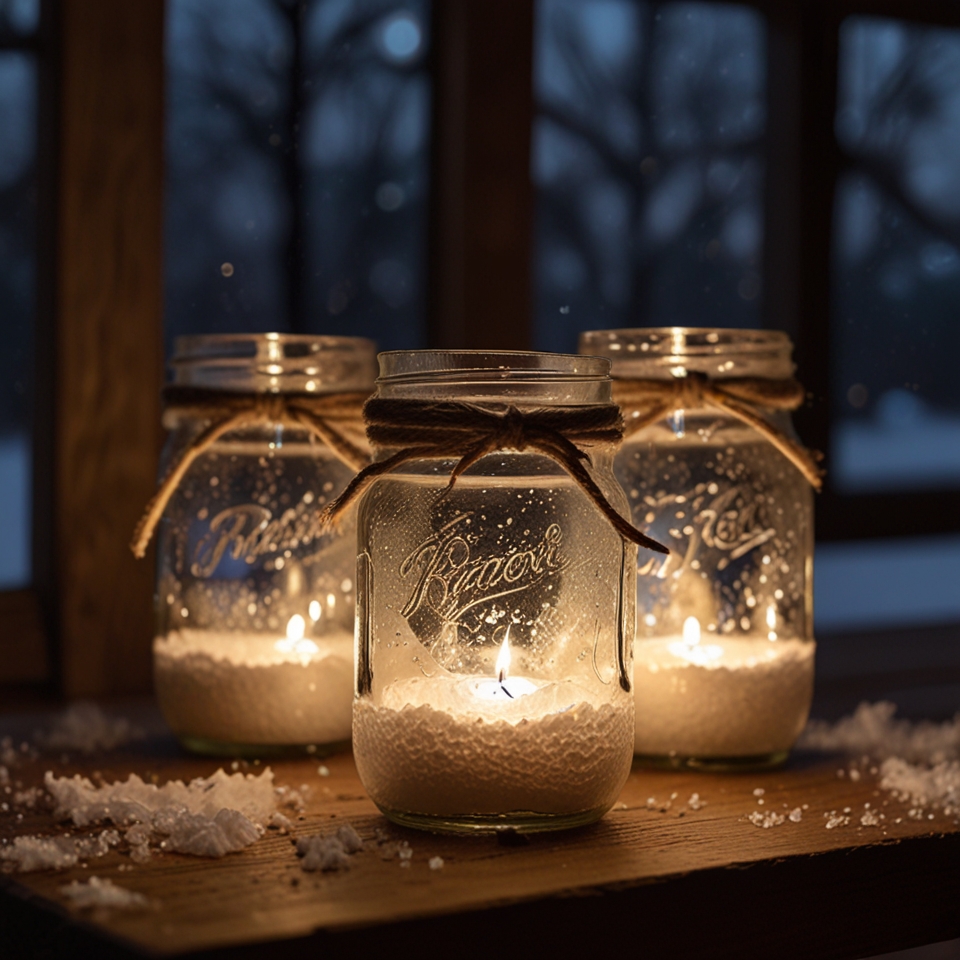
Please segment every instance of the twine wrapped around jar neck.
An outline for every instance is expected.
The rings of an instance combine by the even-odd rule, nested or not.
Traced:
[[[335,524],[347,508],[377,479],[412,461],[427,459],[456,459],[447,488],[452,488],[460,475],[485,455],[501,450],[536,451],[557,463],[577,483],[623,539],[664,554],[669,550],[638,530],[611,505],[583,463],[590,458],[577,443],[619,443],[623,434],[623,421],[615,404],[602,404],[522,410],[510,403],[498,410],[466,402],[372,398],[363,406],[368,438],[375,447],[398,449],[394,454],[361,469],[338,498],[326,506],[321,514],[322,523]]]
[[[722,379],[711,379],[704,373],[689,370],[686,376],[669,379],[619,379],[613,381],[613,397],[624,412],[625,422],[624,436],[631,436],[678,410],[689,410],[706,406],[722,411],[752,427],[789,459],[816,491],[821,490],[823,473],[817,461],[823,456],[804,447],[764,417],[760,410],[791,411],[800,407],[805,397],[804,386],[794,379],[770,379],[750,377]]]
[[[369,455],[344,435],[343,426],[350,425],[361,427],[362,406],[369,394],[365,392],[344,392],[315,395],[293,394],[242,394],[195,388],[172,386],[164,390],[164,411],[178,417],[208,420],[209,424],[190,444],[170,469],[145,511],[134,532],[130,547],[137,559],[144,556],[155,529],[170,499],[194,461],[208,450],[224,435],[240,429],[273,424],[305,430],[325,444],[338,459],[353,470],[359,470],[369,463]]]

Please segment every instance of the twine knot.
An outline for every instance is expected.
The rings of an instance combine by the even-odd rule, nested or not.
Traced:
[[[669,550],[637,529],[611,505],[584,464],[590,456],[577,444],[619,443],[623,434],[623,421],[614,403],[562,408],[556,407],[522,410],[511,404],[499,410],[466,402],[443,402],[373,397],[363,406],[369,441],[375,446],[397,451],[361,470],[338,498],[325,507],[319,520],[333,526],[348,507],[377,479],[416,459],[456,459],[446,489],[452,488],[461,474],[484,456],[499,450],[534,451],[554,460],[577,483],[623,539],[665,554]]]
[[[144,556],[155,529],[169,501],[193,462],[226,434],[236,430],[270,424],[302,429],[325,444],[339,460],[356,472],[369,463],[369,455],[344,434],[344,427],[360,428],[363,402],[368,398],[368,393],[348,392],[319,394],[236,394],[204,389],[173,386],[164,389],[164,411],[180,418],[206,419],[210,423],[188,446],[171,467],[145,511],[134,532],[130,547],[137,559]]]
[[[668,379],[623,379],[614,381],[613,392],[614,398],[624,412],[626,437],[635,434],[678,410],[712,407],[746,423],[777,448],[796,467],[815,490],[821,490],[823,472],[818,464],[821,455],[804,447],[765,417],[762,410],[789,411],[796,409],[803,403],[805,392],[801,384],[792,378],[776,379],[745,377],[714,380],[702,372],[689,371],[686,376]]]

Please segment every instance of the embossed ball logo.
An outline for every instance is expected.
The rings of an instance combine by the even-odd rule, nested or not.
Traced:
[[[531,628],[553,606],[558,576],[565,566],[562,528],[554,521],[538,532],[518,531],[508,544],[502,530],[484,531],[471,511],[456,516],[416,546],[400,564],[400,577],[414,579],[412,591],[401,613],[421,641],[434,648],[439,640],[452,639],[462,644],[482,644],[497,640],[510,623],[521,623]]]

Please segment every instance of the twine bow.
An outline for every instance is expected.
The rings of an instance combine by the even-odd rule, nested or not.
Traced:
[[[676,411],[707,406],[723,411],[751,426],[792,462],[816,491],[821,490],[823,473],[817,463],[820,456],[805,448],[761,415],[760,409],[787,411],[796,410],[806,397],[803,386],[794,379],[736,378],[712,380],[703,373],[691,371],[686,376],[669,380],[653,379],[627,379],[614,381],[613,390],[614,398],[625,413],[625,435],[630,436]]]
[[[304,429],[324,443],[339,460],[355,471],[369,463],[369,456],[344,435],[339,424],[360,423],[363,402],[368,398],[368,393],[334,393],[318,395],[264,394],[228,394],[218,391],[173,387],[164,392],[165,411],[180,416],[206,419],[212,421],[191,443],[168,472],[155,495],[150,501],[134,532],[130,547],[137,559],[144,556],[155,529],[170,499],[194,461],[208,450],[224,435],[235,430],[268,424],[277,424]]]
[[[334,525],[347,507],[379,478],[409,462],[424,459],[457,459],[446,490],[452,488],[461,474],[482,457],[499,450],[533,450],[553,460],[565,470],[624,539],[658,552],[668,553],[668,549],[635,528],[613,508],[584,465],[589,455],[578,447],[578,443],[617,443],[622,439],[623,423],[617,406],[608,404],[568,408],[542,408],[522,411],[510,404],[501,412],[469,403],[372,398],[363,406],[368,438],[374,446],[400,449],[383,460],[368,465],[355,476],[340,496],[321,511],[321,521]]]

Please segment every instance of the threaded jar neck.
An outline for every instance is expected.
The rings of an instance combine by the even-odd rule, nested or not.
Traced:
[[[177,337],[171,365],[174,385],[244,393],[317,393],[372,391],[376,372],[376,348],[373,342],[364,338],[265,333],[261,334],[221,334]]]

